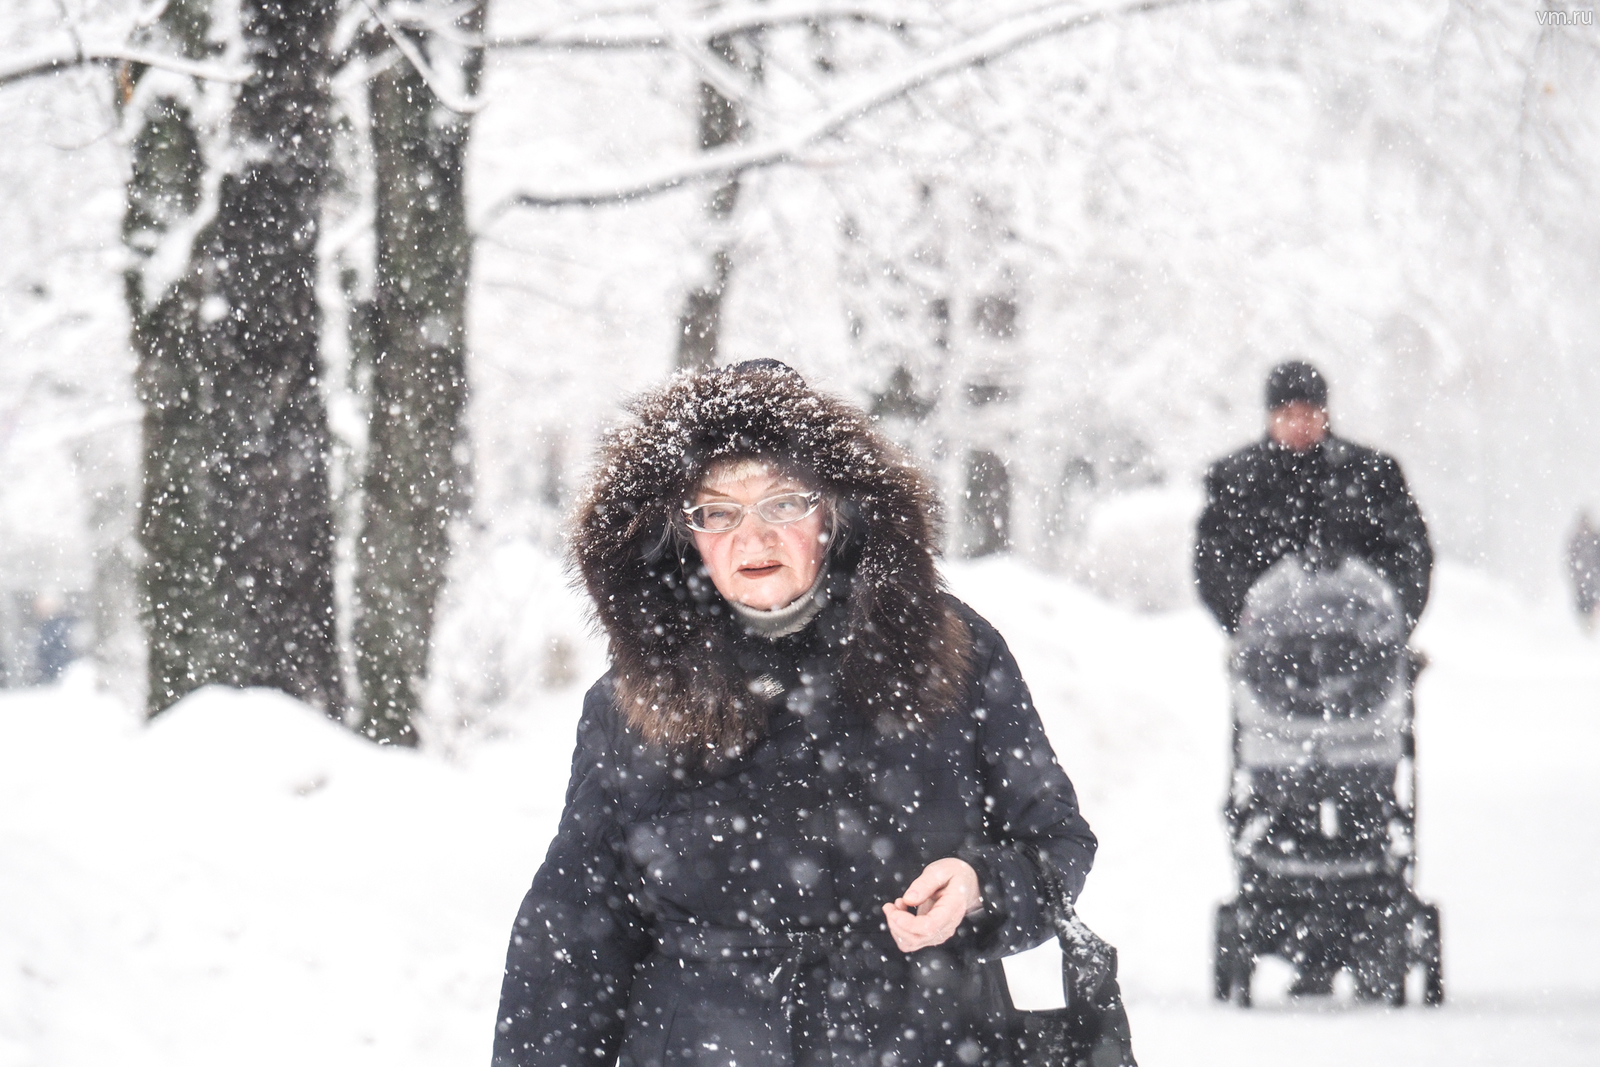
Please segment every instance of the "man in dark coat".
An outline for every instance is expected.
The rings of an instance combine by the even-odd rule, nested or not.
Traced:
[[[562,822],[513,926],[497,1022],[495,1067],[726,1067],[954,1067],[1014,1064],[1019,1020],[1007,1000],[1000,959],[1051,938],[1050,887],[1076,897],[1096,847],[1005,642],[986,621],[939,588],[937,508],[931,485],[850,406],[812,391],[794,372],[768,360],[681,378],[634,406],[634,419],[610,437],[574,535],[576,562],[610,642],[611,668],[586,697]],[[725,598],[713,538],[797,528],[768,504],[816,508],[817,497],[830,501],[826,562],[801,597],[783,608]],[[940,938],[909,946],[895,930],[921,909],[913,887],[938,865],[969,872],[974,902]],[[801,482],[719,502],[716,517],[701,514],[708,474],[729,463]],[[776,546],[753,558],[752,582],[793,558]]]
[[[1369,563],[1398,593],[1408,629],[1415,624],[1427,601],[1433,555],[1424,522],[1394,458],[1330,434],[1326,382],[1315,368],[1301,360],[1278,364],[1267,381],[1268,430],[1265,438],[1213,464],[1206,478],[1207,504],[1198,524],[1194,566],[1202,600],[1230,634],[1237,632],[1250,586],[1281,558],[1296,554],[1313,566],[1334,567],[1350,556]],[[1328,994],[1337,965],[1329,945],[1307,938],[1291,994]],[[1346,787],[1353,796],[1370,788],[1357,776]]]
[[[1207,504],[1198,524],[1194,569],[1202,599],[1228,633],[1236,632],[1247,593],[1255,580],[1285,555],[1300,554],[1315,564],[1335,565],[1344,557],[1358,557],[1373,566],[1397,591],[1410,625],[1415,625],[1427,601],[1433,556],[1423,518],[1408,490],[1398,463],[1390,456],[1343,439],[1329,432],[1326,381],[1313,366],[1298,360],[1277,365],[1267,382],[1268,431],[1265,438],[1213,464],[1206,478]]]

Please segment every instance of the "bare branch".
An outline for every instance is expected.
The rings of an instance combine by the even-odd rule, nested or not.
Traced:
[[[848,20],[897,28],[925,24],[927,20],[907,13],[903,8],[888,4],[842,0],[782,0],[769,4],[749,5],[667,25],[651,14],[613,16],[573,21],[545,30],[488,39],[486,46],[492,49],[612,50],[672,48],[675,31],[703,41],[718,36],[803,23]]]
[[[412,66],[437,99],[447,108],[459,114],[473,114],[481,110],[487,102],[481,97],[471,98],[464,97],[445,86],[409,37],[399,29],[384,11],[372,0],[363,0],[364,5],[370,10],[400,52]]]
[[[244,82],[252,73],[249,69],[201,62],[119,44],[103,45],[72,43],[49,48],[38,49],[9,60],[0,60],[0,86],[87,65],[133,63],[205,80],[238,83]]]
[[[708,42],[710,38],[681,20],[669,19],[662,22],[672,47],[695,68],[701,80],[710,85],[726,99],[736,102],[748,111],[761,111],[759,103],[754,97],[752,84],[727,63],[714,54]]]
[[[512,207],[593,206],[624,202],[654,195],[697,181],[726,178],[748,171],[796,161],[804,149],[921,87],[958,72],[998,58],[1043,39],[1118,17],[1138,15],[1211,0],[1109,0],[1091,5],[1072,4],[1072,10],[1048,9],[1035,14],[1006,20],[977,35],[940,52],[826,110],[793,132],[754,144],[713,150],[650,174],[613,183],[572,190],[516,194],[492,211],[491,218]]]
[[[424,31],[432,36],[467,49],[482,49],[485,43],[482,33],[463,30],[460,25],[461,18],[475,5],[469,0],[463,0],[444,8],[432,3],[408,3],[401,0],[389,0],[384,9],[398,27]]]

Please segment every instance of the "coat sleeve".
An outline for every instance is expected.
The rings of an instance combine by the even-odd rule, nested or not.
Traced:
[[[1371,519],[1375,531],[1365,553],[1367,559],[1393,583],[1403,602],[1410,624],[1414,626],[1420,617],[1429,596],[1433,555],[1425,522],[1418,506],[1409,491],[1399,464],[1390,457],[1384,456],[1377,461],[1376,484],[1370,493]]]
[[[563,814],[555,837],[516,918],[510,940],[498,1014],[493,1055],[493,1067],[573,1067],[614,1062],[622,1034],[634,967],[649,949],[647,930],[623,883],[623,848],[611,786],[615,747],[608,737],[607,724],[616,718],[605,683],[595,686],[586,697]]]
[[[1262,569],[1252,524],[1244,513],[1238,485],[1233,484],[1219,464],[1210,470],[1206,478],[1206,505],[1197,525],[1194,561],[1195,576],[1201,600],[1230,634],[1236,630],[1250,584]]]
[[[1073,784],[1059,765],[1016,662],[1003,640],[995,633],[993,650],[979,679],[981,700],[974,711],[989,833],[989,842],[964,849],[958,855],[972,864],[979,874],[985,915],[980,918],[979,952],[992,958],[1029,948],[1045,939],[1053,929],[1046,905],[1045,871],[1062,885],[1070,901],[1077,899],[1096,854],[1097,840],[1080,813]]]

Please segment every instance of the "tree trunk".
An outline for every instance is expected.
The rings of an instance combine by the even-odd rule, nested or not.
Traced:
[[[200,132],[187,105],[163,93],[145,101],[141,125],[133,141],[123,236],[131,257],[125,276],[125,296],[131,316],[131,338],[139,359],[135,386],[143,406],[143,468],[138,531],[145,558],[139,577],[141,615],[147,624],[147,708],[154,715],[205,679],[190,665],[212,661],[211,625],[214,614],[208,579],[213,553],[209,499],[205,483],[207,436],[197,408],[202,389],[198,343],[198,292],[192,272],[185,272],[170,284],[150,275],[161,268],[201,201],[204,164]],[[169,4],[149,35],[191,60],[206,56],[209,22],[204,0]],[[119,103],[130,104],[143,71],[125,68],[119,72]]]
[[[446,110],[410,63],[397,60],[371,82],[370,97],[376,192],[376,279],[369,321],[372,342],[367,466],[363,487],[363,528],[357,551],[355,653],[361,691],[363,732],[380,742],[413,745],[435,608],[449,556],[449,523],[464,510],[469,476],[463,420],[467,395],[464,336],[472,244],[465,209],[464,168],[471,119]],[[459,47],[438,37],[414,37],[436,74],[462,84],[468,97],[476,94],[482,63],[481,49]],[[463,39],[477,39],[483,30],[483,4],[463,8],[455,27]]]
[[[319,381],[319,311],[314,290],[321,193],[329,162],[327,43],[335,12],[334,0],[244,0],[240,13],[246,60],[254,71],[234,105],[228,132],[236,167],[220,180],[214,214],[194,242],[187,273],[134,319],[145,417],[145,481],[141,520],[147,622],[150,630],[150,710],[158,712],[194,688],[209,683],[278,688],[338,716],[343,714],[334,623],[332,515],[326,469],[329,439]],[[183,157],[176,105],[163,135],[152,138],[147,160]],[[199,166],[171,167],[177,190],[199,189]],[[143,186],[137,150],[129,216]],[[134,298],[144,307],[150,286]]]
[[[715,365],[720,339],[722,304],[733,266],[734,244],[730,229],[740,190],[739,177],[728,178],[712,192],[705,207],[711,230],[711,249],[704,278],[687,296],[681,317],[676,363],[679,370],[703,370]],[[707,81],[700,83],[698,100],[700,148],[707,151],[744,140],[749,128],[744,109]],[[708,51],[733,72],[753,85],[761,77],[761,53],[755,36],[717,37],[708,42]]]

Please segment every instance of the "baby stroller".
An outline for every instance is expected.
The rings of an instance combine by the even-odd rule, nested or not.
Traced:
[[[1337,970],[1351,971],[1359,998],[1405,1004],[1407,974],[1420,968],[1425,1003],[1443,1001],[1440,911],[1414,894],[1416,793],[1412,695],[1421,659],[1407,648],[1408,626],[1397,593],[1368,563],[1350,558],[1334,566],[1314,566],[1298,557],[1285,557],[1258,579],[1248,595],[1229,663],[1234,712],[1233,779],[1226,809],[1238,875],[1239,895],[1216,911],[1215,996],[1248,1007],[1255,962],[1263,955],[1278,955],[1297,967],[1296,993],[1328,993]]]

